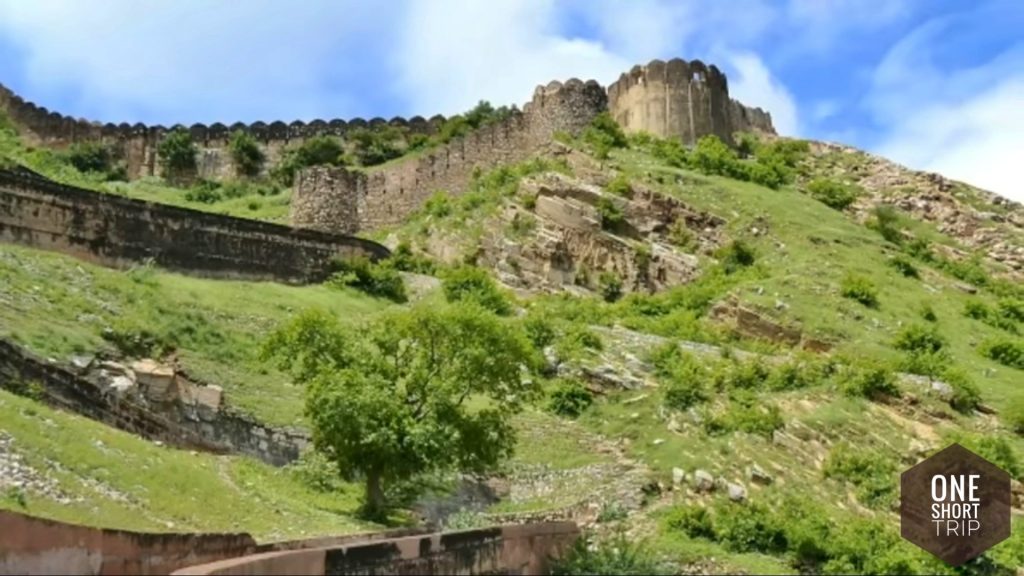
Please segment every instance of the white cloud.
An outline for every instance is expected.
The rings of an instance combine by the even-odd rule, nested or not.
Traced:
[[[0,1],[0,33],[16,43],[28,57],[23,63],[28,82],[36,91],[78,94],[80,107],[102,115],[104,120],[132,120],[128,115],[149,113],[173,121],[220,121],[268,119],[267,110],[279,110],[283,102],[298,118],[330,113],[344,113],[350,102],[329,101],[323,85],[333,71],[331,54],[362,32],[358,26],[373,26],[374,17],[369,8],[359,2],[286,3],[249,0],[242,2],[115,0],[99,3],[52,0],[16,1]]]
[[[978,95],[963,102],[952,104],[939,103],[924,107],[892,126],[889,137],[877,148],[879,153],[911,167],[937,172],[998,193],[1024,203],[1024,167],[1020,164],[1024,156],[1024,78],[1023,74],[1007,80]]]
[[[840,108],[840,104],[834,100],[821,100],[813,104],[810,115],[813,120],[820,122],[836,115]]]
[[[774,127],[780,135],[793,136],[798,135],[800,131],[796,102],[784,85],[772,75],[761,59],[753,53],[737,53],[730,56],[729,61],[736,74],[729,78],[730,95],[746,105],[763,108],[771,114]]]

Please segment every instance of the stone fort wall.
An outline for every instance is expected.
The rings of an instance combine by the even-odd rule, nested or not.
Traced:
[[[0,242],[10,242],[64,253],[106,266],[125,267],[151,259],[162,267],[200,276],[303,283],[320,281],[330,273],[330,262],[334,257],[362,255],[374,259],[388,257],[389,251],[382,245],[366,240],[164,205],[59,184],[26,170],[0,170]]]
[[[197,158],[199,176],[208,179],[231,177],[236,173],[227,145],[231,135],[236,129],[250,134],[259,142],[267,158],[266,166],[277,164],[285,150],[315,136],[328,135],[343,137],[351,130],[391,125],[406,128],[410,134],[433,134],[445,120],[444,116],[436,115],[428,119],[418,116],[410,118],[395,117],[389,120],[378,117],[367,120],[362,118],[283,122],[223,123],[164,126],[126,123],[114,124],[72,118],[25,100],[0,83],[0,107],[21,130],[22,135],[29,144],[63,148],[77,142],[95,141],[109,144],[126,160],[128,174],[131,179],[160,174],[160,167],[156,151],[157,145],[167,133],[179,127],[187,128],[200,151]]]
[[[555,132],[578,133],[599,113],[607,108],[606,92],[597,82],[572,79],[565,83],[553,82],[536,88],[532,99],[517,113],[502,121],[484,127],[420,156],[407,158],[363,172],[340,168],[318,167],[303,171],[298,175],[292,200],[292,225],[334,232],[350,233],[399,223],[423,204],[438,189],[457,194],[465,191],[475,172],[525,160],[550,143]]]
[[[774,133],[770,115],[761,109],[746,107],[729,97],[726,76],[713,65],[709,66],[698,60],[690,62],[680,59],[667,61],[653,60],[645,66],[636,66],[608,87],[609,110],[612,115],[627,132],[645,131],[663,138],[676,138],[692,146],[701,136],[712,134],[731,144],[734,132],[743,131]]]

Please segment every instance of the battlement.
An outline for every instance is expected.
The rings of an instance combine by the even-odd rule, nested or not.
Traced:
[[[748,108],[729,98],[727,78],[715,65],[709,66],[698,60],[690,62],[678,58],[667,61],[653,60],[645,66],[635,66],[608,87],[609,109],[613,116],[627,132],[647,131],[657,136],[680,138],[684,143],[692,144],[703,135],[713,134],[727,142],[732,142],[733,133],[739,131],[756,131],[774,133],[769,114],[759,109]]]

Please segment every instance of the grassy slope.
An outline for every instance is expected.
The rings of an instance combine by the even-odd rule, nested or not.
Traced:
[[[261,541],[372,530],[377,527],[354,519],[355,512],[360,503],[361,487],[353,485],[335,493],[318,493],[304,486],[288,470],[276,469],[248,458],[223,457],[166,448],[78,416],[54,410],[0,390],[0,433],[14,437],[13,448],[27,465],[56,483],[56,488],[73,501],[63,504],[35,493],[24,494],[23,506],[12,489],[0,494],[0,507],[63,521],[106,527],[163,532],[207,531],[220,532],[248,531]]]
[[[124,272],[94,266],[69,257],[11,245],[0,245],[0,335],[10,336],[39,354],[65,359],[72,353],[92,353],[111,345],[102,338],[104,330],[111,327],[128,333],[153,332],[177,345],[180,362],[195,377],[224,386],[230,403],[272,424],[292,424],[301,422],[301,390],[290,385],[285,375],[257,361],[258,346],[268,332],[298,311],[311,307],[323,308],[350,322],[387,308],[385,301],[370,298],[351,290],[319,286],[293,287],[270,282],[227,281],[199,279],[146,267]]]

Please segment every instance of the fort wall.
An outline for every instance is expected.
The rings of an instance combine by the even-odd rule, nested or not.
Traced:
[[[400,223],[423,204],[431,195],[440,190],[456,195],[466,191],[476,173],[501,165],[525,161],[549,144],[558,131],[577,135],[598,114],[607,108],[607,97],[603,88],[594,81],[571,79],[565,83],[555,82],[537,88],[530,102],[519,112],[502,121],[481,128],[420,156],[408,158],[363,172],[343,168],[315,167],[300,172],[297,178],[292,203],[291,221],[294,225],[339,233],[348,233]]]
[[[666,61],[654,60],[644,66],[635,66],[608,87],[609,112],[627,132],[645,131],[662,138],[677,138],[691,146],[702,136],[712,134],[731,144],[735,131],[754,131],[774,133],[769,114],[759,109],[746,107],[729,97],[726,76],[714,65],[708,66],[698,60],[690,62],[680,59]]]
[[[199,177],[214,179],[234,176],[235,168],[227,147],[231,134],[237,130],[250,134],[259,142],[270,166],[279,161],[285,148],[296,145],[314,136],[329,135],[342,137],[355,128],[371,128],[388,125],[404,128],[411,134],[433,135],[445,120],[445,116],[437,115],[427,119],[417,115],[411,118],[395,117],[389,120],[378,117],[366,120],[362,118],[282,122],[223,123],[164,126],[160,125],[150,126],[140,123],[104,123],[69,117],[27,101],[0,83],[0,107],[21,130],[22,135],[28,143],[61,149],[77,142],[95,141],[109,144],[126,159],[128,175],[131,179],[160,174],[160,167],[156,152],[157,145],[168,132],[180,127],[189,130],[199,150],[197,161]]]
[[[329,274],[329,262],[336,256],[362,255],[375,259],[389,255],[386,248],[374,242],[352,237],[335,235],[153,203],[62,185],[27,171],[0,170],[0,240],[57,251],[105,265],[121,267],[151,259],[162,267],[202,276],[280,281],[294,283],[320,281]]]

